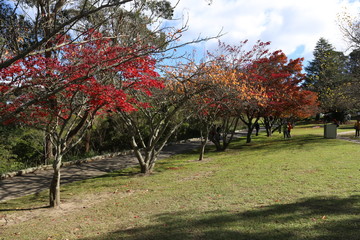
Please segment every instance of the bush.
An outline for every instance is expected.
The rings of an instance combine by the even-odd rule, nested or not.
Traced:
[[[43,157],[42,151],[43,149],[42,143],[43,141],[43,135],[41,131],[36,130],[19,126],[0,126],[0,138],[3,140],[0,144],[0,171],[1,173],[19,170],[24,168],[36,166],[41,164]]]
[[[178,129],[174,135],[170,140],[171,141],[178,141],[185,140],[187,139],[200,137],[200,132],[196,124],[192,124],[191,122],[185,122],[187,123],[183,123],[181,127]]]

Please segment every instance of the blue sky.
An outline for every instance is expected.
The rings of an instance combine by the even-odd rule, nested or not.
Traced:
[[[305,64],[312,59],[312,53],[316,43],[320,37],[325,37],[338,51],[347,51],[348,45],[338,27],[339,17],[346,13],[354,16],[360,12],[360,0],[249,0],[213,0],[211,5],[208,4],[209,0],[180,0],[175,10],[175,18],[180,19],[173,23],[181,24],[186,21],[188,21],[189,30],[183,34],[183,41],[190,41],[198,36],[214,36],[221,30],[226,34],[219,39],[222,41],[231,44],[236,44],[243,40],[247,39],[254,44],[257,40],[266,41],[271,41],[271,47],[273,50],[282,49],[290,58],[305,57]],[[193,46],[200,52],[204,52],[204,49],[209,50],[216,48],[217,44],[217,40],[212,40],[206,43]],[[178,0],[169,0],[174,4]]]

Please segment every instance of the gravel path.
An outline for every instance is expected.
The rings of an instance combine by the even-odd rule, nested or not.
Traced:
[[[337,134],[337,139],[346,140],[344,141],[349,141],[351,142],[360,144],[360,138],[351,138],[346,135],[348,135],[352,134],[353,137],[355,134],[355,130],[351,130],[353,131],[341,132]]]
[[[72,182],[91,178],[103,175],[110,172],[128,167],[137,165],[138,162],[134,155],[125,155],[84,163],[77,165],[73,165],[61,168],[61,184],[64,184]],[[38,193],[49,188],[50,182],[52,177],[53,171],[52,169],[48,170],[41,170],[31,173],[6,179],[0,180],[0,202],[31,194]],[[179,143],[166,146],[157,159],[165,158],[175,154],[188,152],[200,146],[200,141],[192,140],[185,143]]]

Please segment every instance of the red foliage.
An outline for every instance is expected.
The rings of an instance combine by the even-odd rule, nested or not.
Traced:
[[[243,114],[254,117],[267,116],[285,117],[296,116],[303,117],[313,113],[317,106],[316,99],[313,94],[302,90],[300,85],[305,76],[302,72],[302,63],[304,59],[300,58],[293,60],[288,60],[287,56],[280,50],[272,52],[269,51],[268,47],[270,43],[258,41],[248,52],[243,49],[247,41],[243,41],[237,46],[233,46],[220,43],[218,53],[208,55],[213,59],[213,74],[218,80],[218,89],[223,89],[225,95],[228,94],[228,97],[221,100],[224,104],[224,99],[228,99],[231,106],[238,114]]]
[[[151,94],[151,88],[162,88],[163,84],[158,79],[158,74],[155,70],[155,60],[146,54],[142,54],[143,48],[139,46],[130,49],[116,45],[109,39],[104,38],[100,33],[90,31],[81,43],[70,43],[67,38],[62,38],[64,45],[56,51],[56,55],[51,58],[46,58],[41,54],[30,56],[20,60],[8,67],[0,70],[0,116],[14,112],[21,112],[6,122],[19,121],[33,124],[37,124],[51,117],[57,117],[66,119],[76,112],[78,108],[85,108],[90,111],[99,113],[116,110],[127,111],[135,110],[133,105],[134,101],[126,92],[131,89]],[[24,106],[28,108],[20,111]]]
[[[309,114],[314,114],[310,109],[315,109],[317,105],[315,97],[310,99],[305,96],[313,96],[310,92],[302,90],[300,84],[304,79],[304,75],[302,72],[302,64],[303,58],[299,58],[294,60],[288,60],[285,54],[280,51],[276,51],[267,56],[255,61],[254,64],[249,66],[247,70],[248,75],[256,81],[260,87],[264,97],[262,102],[260,102],[258,111],[264,116],[291,117],[304,117]],[[307,113],[301,110],[307,108]]]

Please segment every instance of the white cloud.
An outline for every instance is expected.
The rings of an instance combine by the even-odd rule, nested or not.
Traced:
[[[175,12],[175,18],[181,18],[188,19],[189,30],[184,35],[183,41],[188,41],[199,36],[214,36],[222,29],[225,34],[220,40],[230,44],[236,44],[243,40],[248,39],[253,43],[257,40],[270,41],[273,49],[281,49],[288,55],[299,57],[305,56],[306,60],[311,60],[313,48],[321,36],[328,40],[338,51],[345,51],[347,46],[337,25],[337,15],[342,13],[346,8],[351,11],[359,13],[360,9],[360,1],[346,0],[262,0],[213,0],[213,4],[209,5],[207,0],[180,0]],[[215,40],[205,44],[206,48],[210,49],[216,46]],[[299,56],[299,51],[294,52],[299,49],[303,49]],[[170,0],[174,3],[178,0]]]

